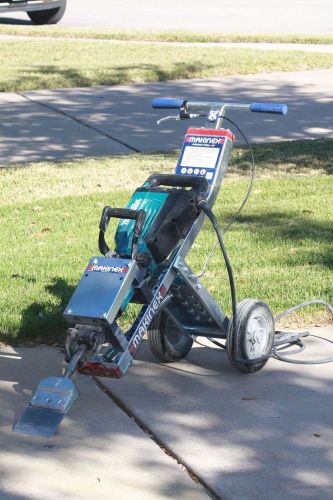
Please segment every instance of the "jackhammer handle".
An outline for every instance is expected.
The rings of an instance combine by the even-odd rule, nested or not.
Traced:
[[[129,209],[119,208],[113,208],[110,206],[105,206],[103,210],[100,222],[99,229],[104,232],[105,232],[110,219],[111,218],[115,218],[132,219],[136,220],[138,217],[138,211]]]
[[[157,187],[163,185],[171,187],[189,187],[193,189],[198,192],[207,192],[208,188],[208,184],[207,180],[203,177],[198,177],[182,175],[174,174],[154,174],[148,178],[147,181],[151,186]]]
[[[132,248],[132,254],[136,253],[136,245],[140,234],[143,228],[145,220],[146,214],[144,210],[135,210],[120,208],[113,208],[110,206],[106,206],[103,210],[99,226],[100,231],[98,243],[100,252],[105,255],[109,252],[109,248],[105,241],[104,235],[106,231],[108,225],[111,217],[112,218],[129,219],[136,220],[133,233]]]

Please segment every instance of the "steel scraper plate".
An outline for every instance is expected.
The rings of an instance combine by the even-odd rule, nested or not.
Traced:
[[[67,412],[65,412],[35,407],[29,405],[26,409],[18,423],[13,427],[13,432],[35,436],[48,437],[52,437],[55,433],[62,420]]]

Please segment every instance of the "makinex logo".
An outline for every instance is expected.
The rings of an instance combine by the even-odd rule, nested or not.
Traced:
[[[157,296],[153,300],[151,304],[147,309],[141,320],[140,325],[138,331],[132,339],[130,347],[130,351],[133,352],[136,350],[142,339],[153,318],[157,312],[166,294],[166,290],[164,286],[161,286]]]
[[[192,136],[187,136],[186,138],[186,142],[188,142],[196,144],[208,144],[212,145],[219,144],[223,144],[225,139],[213,137]]]
[[[109,273],[126,273],[128,269],[126,266],[121,266],[123,267],[117,266],[107,266],[99,265],[89,264],[86,269],[86,271],[98,272]]]

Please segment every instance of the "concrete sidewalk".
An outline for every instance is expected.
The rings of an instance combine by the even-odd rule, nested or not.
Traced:
[[[252,142],[263,142],[298,139],[333,138],[332,122],[333,108],[332,86],[333,70],[317,70],[291,73],[277,73],[219,78],[203,80],[199,79],[145,84],[139,84],[105,87],[37,91],[0,94],[0,110],[2,118],[0,125],[0,166],[7,166],[19,162],[72,159],[80,157],[130,153],[136,150],[145,152],[180,148],[184,133],[190,122],[169,121],[158,127],[155,120],[173,112],[151,110],[151,99],[158,96],[186,97],[190,99],[217,100],[232,102],[274,101],[288,103],[289,113],[285,116],[235,112],[229,115],[231,119],[236,120]],[[203,125],[199,119],[190,123]]]
[[[123,380],[99,379],[111,392],[122,399],[127,406],[164,442],[208,484],[219,498],[236,500],[327,499],[332,498],[333,434],[332,422],[333,408],[332,364],[314,365],[297,365],[285,363],[271,359],[259,373],[247,375],[236,372],[229,364],[226,352],[209,344],[206,339],[200,339],[183,362],[168,364],[158,364],[146,345],[142,347],[131,370]],[[333,356],[333,345],[311,336],[306,341],[307,349],[297,359],[307,359]],[[333,325],[326,328],[315,328],[311,330],[313,334],[333,340]]]
[[[198,499],[208,499],[206,491],[189,476],[186,470],[170,457],[99,389],[94,382],[87,377],[78,375],[75,380],[81,395],[62,424],[59,433],[51,439],[19,435],[12,432],[12,425],[20,416],[40,380],[50,375],[62,375],[62,355],[54,349],[45,347],[35,348],[11,348],[0,347],[0,496],[1,500],[102,500],[118,498],[150,500],[163,498]]]
[[[243,375],[231,368],[225,352],[210,345],[207,340],[199,339],[185,361],[162,365],[153,357],[144,341],[129,372],[122,380],[99,379],[108,392],[109,397],[88,378],[78,375],[76,380],[81,396],[62,423],[56,436],[51,439],[33,438],[12,433],[11,428],[28,402],[40,378],[61,373],[61,355],[52,348],[0,348],[0,440],[1,446],[0,465],[1,475],[0,498],[6,500],[100,499],[113,498],[145,499],[174,498],[185,499],[218,498],[238,500],[325,499],[332,498],[333,433],[332,428],[333,401],[332,364],[310,366],[287,364],[272,360],[257,374]],[[134,417],[138,417],[147,429],[172,452],[209,488],[209,493],[200,486],[135,423]],[[313,337],[307,340],[308,349],[298,359],[333,356],[333,346]],[[333,326],[311,330],[315,334],[333,340]],[[118,398],[132,418],[112,402],[113,397]]]

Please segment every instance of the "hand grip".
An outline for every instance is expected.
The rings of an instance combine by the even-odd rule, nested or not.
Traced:
[[[184,99],[164,98],[154,98],[152,101],[152,107],[156,109],[179,109],[185,105],[187,101]]]
[[[105,206],[103,210],[100,222],[99,229],[103,232],[105,232],[107,228],[109,221],[111,217],[116,218],[133,219],[137,219],[138,217],[138,211],[134,210],[127,209],[121,208],[113,208],[109,206]]]
[[[139,236],[143,228],[145,220],[146,214],[144,210],[135,210],[120,208],[113,208],[110,206],[106,206],[103,210],[99,226],[100,231],[98,243],[100,252],[105,255],[109,252],[109,248],[105,241],[105,233],[109,222],[111,217],[116,218],[127,219],[131,219],[136,220],[133,232],[132,247],[132,258],[134,259],[137,253],[137,244]]]
[[[286,104],[276,103],[251,103],[250,106],[250,112],[266,113],[279,114],[286,115],[288,110],[288,108]]]

